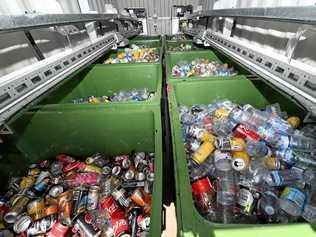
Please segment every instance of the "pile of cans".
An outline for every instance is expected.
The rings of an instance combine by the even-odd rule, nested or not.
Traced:
[[[286,113],[281,111],[279,104],[268,105],[264,110],[259,110],[248,104],[240,105],[227,100],[219,100],[211,104],[203,105],[195,105],[191,107],[179,106],[179,115],[183,130],[184,142],[193,196],[197,209],[207,219],[213,222],[230,223],[246,223],[250,224],[263,223],[285,223],[306,221],[316,223],[316,128],[315,124],[302,124],[297,116],[288,117]]]
[[[180,51],[189,51],[195,49],[196,49],[196,47],[191,45],[192,44],[186,43],[180,43],[178,47],[169,47],[169,51],[175,52]]]
[[[155,93],[148,90],[148,88],[143,88],[145,89],[134,89],[130,91],[127,91],[121,90],[115,93],[111,96],[102,96],[100,97],[90,96],[86,98],[82,98],[71,100],[75,104],[81,104],[85,103],[94,104],[98,104],[115,102],[132,101],[148,101],[153,99],[155,95]]]
[[[9,183],[8,190],[1,198],[1,225],[0,236],[37,236],[60,237],[69,236],[86,237],[98,236],[109,237],[148,236],[149,232],[151,209],[151,199],[154,177],[154,153],[135,152],[131,154],[109,157],[99,153],[93,155],[81,161],[64,154],[58,155],[54,161],[46,160],[31,165],[25,176],[12,178]]]
[[[127,63],[154,63],[159,62],[159,53],[157,48],[149,48],[145,46],[140,46],[132,44],[131,48],[125,48],[124,51],[117,54],[116,57],[110,58],[104,61],[104,64],[108,64]]]
[[[237,75],[237,71],[232,67],[231,67],[226,63],[223,64],[218,62],[203,58],[197,58],[190,62],[184,61],[180,61],[175,65],[173,66],[172,71],[172,76],[181,78],[186,77],[193,77],[195,76],[200,77],[221,76],[232,76]]]

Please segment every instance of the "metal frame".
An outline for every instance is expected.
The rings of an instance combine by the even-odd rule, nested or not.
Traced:
[[[81,68],[91,63],[100,57],[106,52],[112,49],[116,49],[118,45],[124,46],[129,40],[125,39],[139,34],[138,24],[138,20],[130,17],[116,14],[24,14],[26,15],[0,16],[0,33],[8,33],[18,31],[25,31],[28,37],[28,44],[32,47],[39,62],[4,76],[0,78],[0,126],[5,124],[5,122],[20,110],[39,96],[63,80],[72,73]],[[97,22],[96,29],[100,31],[103,36],[91,41],[80,47],[72,48],[58,55],[45,59],[36,44],[29,30],[55,26],[70,25],[80,23],[87,23],[89,22]],[[104,33],[103,24],[108,24],[111,22],[117,25],[117,32]],[[123,22],[128,28],[121,27]]]
[[[0,33],[5,33],[17,31],[27,30],[47,27],[59,25],[67,25],[79,23],[83,23],[95,21],[99,21],[124,20],[129,21],[134,23],[138,22],[138,20],[130,17],[117,14],[26,14],[22,15],[0,15]]]
[[[316,75],[309,71],[300,64],[295,63],[293,64],[288,62],[286,57],[282,58],[279,54],[278,57],[273,57],[270,52],[266,53],[257,49],[251,47],[247,44],[239,40],[224,36],[221,34],[208,31],[205,32],[204,37],[205,42],[220,50],[229,56],[237,60],[251,70],[266,79],[298,100],[312,112],[316,113]]]
[[[186,18],[194,23],[199,23],[201,19],[206,17],[213,19],[213,24],[209,28],[206,24],[206,29],[199,32],[196,28],[190,29],[185,29],[184,33],[194,36],[194,41],[198,43],[204,43],[205,46],[212,46],[241,63],[249,69],[295,98],[314,114],[316,114],[316,72],[315,68],[301,62],[292,59],[292,55],[301,35],[306,31],[311,30],[316,23],[316,6],[310,6],[306,7],[287,7],[265,8],[248,8],[214,10],[199,12],[191,15]],[[268,21],[286,22],[306,24],[299,28],[294,38],[289,38],[285,56],[271,52],[267,52],[256,46],[232,37],[232,32],[235,19],[244,18],[263,20]],[[230,27],[224,26],[225,32],[221,33],[216,31],[214,24],[217,20],[221,18],[232,21]]]
[[[104,36],[93,43],[79,48],[75,50],[70,50],[57,57],[46,59],[28,67],[0,78],[0,125],[2,124],[19,110],[29,103],[64,79],[72,73],[84,66],[94,61],[103,55],[104,53],[112,48],[116,48],[117,38],[116,33],[109,33]]]
[[[316,6],[303,6],[301,7],[288,7],[254,8],[245,8],[229,9],[211,10],[198,12],[190,15],[186,19],[196,19],[200,17],[232,17],[245,18],[249,18],[273,21],[273,20],[291,22],[299,23],[304,24],[316,24]]]

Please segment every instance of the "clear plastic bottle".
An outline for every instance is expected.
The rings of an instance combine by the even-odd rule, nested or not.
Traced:
[[[260,212],[260,214],[264,217],[265,221],[269,222],[273,222],[275,221],[277,217],[278,205],[278,197],[275,192],[271,191],[273,190],[267,190],[269,191],[264,191],[262,194],[262,196],[258,203],[258,208]]]
[[[288,149],[281,151],[276,151],[276,155],[280,158],[287,163],[291,165],[295,165],[297,167],[304,169],[316,169],[316,156],[309,153],[299,152],[300,151],[295,151],[292,149],[288,148]]]
[[[290,137],[289,142],[289,147],[290,147],[296,150],[307,152],[311,152],[315,150],[316,148],[316,140],[313,139],[305,136],[296,136],[294,135]]]
[[[216,198],[217,202],[216,217],[218,221],[225,224],[230,223],[232,223],[233,220],[234,208],[236,204],[236,199],[237,185],[236,187],[234,172],[230,171],[217,171],[217,196]]]
[[[315,184],[316,180],[315,177],[311,183],[311,184],[309,192],[307,196],[307,202],[305,206],[303,211],[302,216],[305,220],[311,223],[316,223],[316,182]]]
[[[213,158],[210,157],[210,158],[200,165],[199,165],[194,162],[192,162],[192,165],[190,171],[190,177],[191,181],[194,181],[203,177],[209,176],[208,177],[216,178],[216,171],[215,166],[213,162]]]
[[[228,171],[232,170],[232,166],[231,164],[232,158],[230,153],[226,152],[222,152],[218,150],[217,149],[214,153],[214,163],[216,170],[224,171]]]
[[[280,213],[278,214],[283,214],[282,216],[290,222],[295,221],[302,213],[303,212],[306,201],[306,194],[301,190],[295,187],[291,187],[287,186],[283,191],[279,199],[279,203]],[[284,215],[285,212],[287,214],[285,215]]]
[[[265,176],[265,181],[269,186],[274,187],[289,185],[290,185],[300,180],[301,178],[302,173],[298,172],[298,170],[296,169],[287,169],[283,170],[278,170],[270,171],[266,177]]]
[[[261,141],[258,142],[250,140],[248,141],[247,142],[247,146],[246,150],[249,156],[250,155],[252,157],[263,158],[271,156],[271,150],[265,143]]]
[[[248,121],[248,123],[252,126],[257,128],[258,127],[265,125],[271,116],[267,112],[258,110],[256,109],[252,106],[248,104],[243,106],[243,111],[249,113],[250,117],[250,118]]]

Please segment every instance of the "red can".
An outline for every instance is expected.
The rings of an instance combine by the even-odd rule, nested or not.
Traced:
[[[129,233],[129,225],[127,219],[123,216],[117,216],[111,219],[112,225],[114,236],[115,237],[126,236],[130,236]]]
[[[100,206],[101,208],[106,210],[111,217],[116,215],[117,212],[123,213],[123,212],[115,200],[112,196],[108,196],[100,201]]]
[[[250,129],[246,126],[241,124],[239,124],[236,128],[234,132],[236,137],[239,137],[244,139],[246,138],[250,139],[254,141],[258,141],[260,140],[260,136],[254,131]]]
[[[62,162],[66,164],[72,163],[75,162],[75,159],[65,154],[61,154],[56,157],[57,160]]]
[[[56,222],[52,227],[50,231],[47,235],[47,237],[64,237],[68,231],[69,227],[64,225],[60,222]]]

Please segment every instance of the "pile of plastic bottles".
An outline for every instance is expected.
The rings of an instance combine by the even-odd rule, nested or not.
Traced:
[[[226,64],[222,64],[218,62],[205,59],[198,58],[189,63],[190,62],[184,61],[179,61],[172,69],[172,76],[175,77],[181,77],[179,78],[187,77],[191,77],[196,76],[200,77],[219,76],[233,76],[237,74],[237,72],[233,67],[229,67],[229,65],[225,63]]]
[[[173,35],[171,38],[171,40],[182,41],[188,40],[186,36],[187,35],[181,34],[176,34],[178,35]]]
[[[130,46],[132,47],[130,48],[125,48],[123,52],[117,54],[117,56],[113,58],[110,58],[104,61],[104,64],[108,64],[127,63],[154,63],[159,62],[159,54],[157,48],[148,48],[145,46],[139,46],[134,44]]]
[[[75,104],[81,104],[85,103],[94,104],[109,103],[113,102],[134,101],[146,101],[150,100],[154,97],[155,93],[148,90],[148,88],[143,88],[145,89],[134,89],[130,91],[127,91],[121,90],[115,93],[111,96],[102,96],[100,97],[90,96],[86,98],[82,98],[71,100]]]
[[[169,47],[169,51],[175,52],[178,51],[189,51],[195,49],[196,49],[196,47],[191,45],[192,44],[184,43],[180,43],[178,47]]]
[[[264,110],[259,110],[248,104],[239,105],[227,100],[222,100],[206,105],[195,105],[191,107],[179,106],[179,115],[182,126],[193,197],[197,208],[204,217],[213,222],[230,223],[286,223],[300,221],[316,222],[316,143],[315,136],[316,126],[312,124],[301,125],[298,117],[287,117],[287,113],[282,112],[278,103],[267,106]]]
[[[1,198],[0,206],[1,212],[1,225],[0,236],[40,236],[57,237],[72,236],[76,237],[97,236],[110,237],[149,236],[149,232],[151,209],[151,199],[154,177],[154,153],[137,152],[127,155],[108,157],[99,153],[93,155],[84,161],[80,161],[64,154],[58,155],[55,160],[44,160],[39,163],[32,164],[24,177],[15,177],[11,179],[7,191]]]

